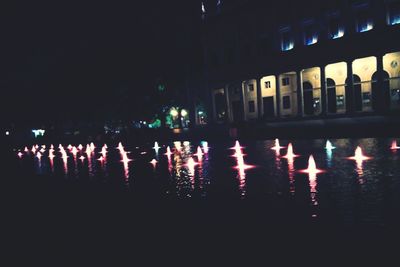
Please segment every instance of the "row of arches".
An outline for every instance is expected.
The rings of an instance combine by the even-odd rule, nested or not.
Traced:
[[[347,78],[344,86],[345,90],[345,94],[343,95],[337,93],[337,85],[333,79],[327,77],[326,82],[327,112],[333,114],[337,113],[338,109],[351,110],[358,112],[364,111],[365,109],[369,109],[372,111],[377,111],[381,102],[381,91],[389,91],[390,84],[389,83],[390,80],[389,75],[386,71],[383,71],[383,79],[384,81],[383,88],[379,88],[377,81],[378,72],[373,73],[370,81],[361,81],[361,78],[357,75],[353,73],[353,88],[350,87],[351,81]],[[309,81],[305,81],[303,84],[303,99],[304,115],[317,115],[321,113],[321,99],[315,97],[315,89]],[[370,82],[371,86],[370,90],[363,90],[362,85]]]

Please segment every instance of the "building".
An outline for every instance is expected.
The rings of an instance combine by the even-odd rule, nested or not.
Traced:
[[[375,0],[353,1],[349,0],[327,1],[310,0],[300,1],[274,1],[252,0],[210,1],[198,3],[202,21],[202,37],[204,52],[204,71],[201,82],[191,89],[192,110],[197,124],[205,123],[204,118],[200,119],[207,112],[208,122],[227,123],[256,120],[277,120],[333,117],[338,116],[354,116],[358,114],[378,114],[395,113],[400,111],[400,0]],[[200,111],[198,106],[208,107]]]

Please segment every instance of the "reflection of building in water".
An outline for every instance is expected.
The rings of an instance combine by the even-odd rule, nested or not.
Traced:
[[[275,1],[273,6],[268,1],[240,0],[236,1],[226,1],[217,9],[215,4],[211,4],[206,13],[201,13],[202,20],[204,57],[204,75],[193,75],[188,83],[192,107],[191,113],[196,116],[195,123],[200,124],[196,103],[204,103],[208,114],[209,121],[224,123],[262,119],[283,119],[293,117],[299,118],[345,114],[349,116],[359,113],[369,114],[400,111],[400,28],[399,20],[400,14],[399,1],[386,0],[334,1]],[[297,12],[281,12],[289,9]],[[377,42],[377,36],[383,41]],[[264,16],[267,9],[269,16]]]
[[[289,190],[292,195],[295,193],[295,183],[294,175],[295,171],[294,164],[294,160],[293,158],[289,158],[288,161],[288,166],[289,184]]]

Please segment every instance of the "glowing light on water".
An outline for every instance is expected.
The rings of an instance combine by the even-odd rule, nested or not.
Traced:
[[[49,156],[47,156],[51,159],[54,159],[55,155],[54,154],[54,149],[50,149],[49,152]]]
[[[208,142],[207,141],[203,141],[202,143],[202,147],[205,154],[207,154],[209,150]]]
[[[101,151],[100,154],[102,154],[103,158],[105,158],[107,154],[107,148],[104,146],[103,146]]]
[[[94,152],[96,147],[95,146],[93,142],[91,142],[90,147],[91,151]]]
[[[87,145],[86,148],[85,152],[88,156],[89,157],[91,156],[89,155],[93,152],[92,151],[89,145]]]
[[[323,171],[325,170],[321,170],[317,168],[316,163],[314,159],[313,155],[310,155],[308,162],[308,168],[304,170],[299,171],[303,173],[308,173],[310,175],[314,175],[325,172]]]
[[[397,144],[397,141],[395,140],[393,140],[391,146],[391,150],[396,150],[400,149],[400,148]]]
[[[36,156],[40,161],[42,157],[42,156],[41,152],[37,152]]]
[[[359,146],[358,146],[355,151],[355,155],[354,156],[347,158],[349,159],[357,161],[361,161],[362,163],[362,161],[371,159],[372,158],[364,155],[361,147]]]
[[[84,156],[80,156],[79,158],[82,162],[86,159],[85,158]]]
[[[189,141],[185,141],[184,140],[183,145],[187,147],[188,146],[190,146],[190,142]]]
[[[195,171],[195,166],[199,164],[198,163],[197,164],[191,156],[188,160],[187,164],[185,165],[188,167],[189,175],[194,175]]]
[[[72,145],[70,143],[67,147],[68,150],[72,150]]]
[[[121,142],[119,142],[117,149],[121,152],[125,151],[124,150],[124,148]]]
[[[273,150],[278,151],[283,148],[286,148],[282,146],[280,146],[280,144],[279,139],[275,139],[275,143],[274,147],[270,148]]]
[[[52,143],[50,146],[50,149],[54,150],[54,145]]]
[[[363,161],[371,159],[372,158],[364,155],[362,150],[361,147],[358,146],[355,151],[355,155],[352,157],[347,158],[356,162],[356,170],[359,176],[362,176],[363,174]]]
[[[36,147],[34,146],[32,146],[31,152],[34,154],[36,154]]]
[[[19,158],[22,158],[23,154],[22,152],[18,152],[17,154]]]
[[[63,146],[61,145],[63,144],[59,144],[58,149],[60,150],[64,150]]]
[[[243,147],[242,148],[239,142],[239,141],[236,141],[235,144],[235,146],[230,149],[235,150],[237,151],[242,149]]]
[[[78,150],[74,145],[71,150],[71,154],[72,153],[75,158],[78,152]]]
[[[29,151],[29,150],[25,145],[24,152],[28,153]]]
[[[289,143],[286,155],[282,157],[288,159],[293,159],[300,156],[297,156],[299,155],[294,154],[292,143]]]
[[[178,151],[180,151],[182,148],[181,142],[179,141],[175,141],[174,144],[175,149]]]
[[[99,156],[101,157],[96,160],[103,162],[104,161],[104,157],[103,156]]]
[[[46,151],[45,150],[44,148],[41,148],[40,151],[42,154]]]
[[[78,148],[80,151],[84,149],[83,148],[82,144],[79,144]]]
[[[336,148],[336,146],[335,148],[329,140],[327,140],[325,148],[327,150],[332,150]]]
[[[153,149],[156,151],[157,154],[160,148],[159,144],[157,143],[159,142],[155,142],[154,145]]]
[[[168,145],[165,155],[169,158],[170,158],[172,154],[170,147]]]
[[[202,150],[201,149],[199,145],[197,148],[197,150],[196,154],[194,154],[199,160],[200,162],[202,160],[203,154]]]
[[[150,161],[150,165],[151,163],[155,169],[156,165],[156,164],[159,162],[155,159],[154,159]]]

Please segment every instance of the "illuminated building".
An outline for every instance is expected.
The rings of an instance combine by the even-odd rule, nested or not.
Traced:
[[[203,83],[198,89],[201,93],[191,94],[194,98],[193,103],[205,103],[210,121],[221,123],[227,123],[256,120],[281,120],[287,118],[321,118],[341,116],[355,116],[359,114],[384,114],[400,112],[400,0],[375,0],[353,1],[349,0],[327,1],[308,0],[304,1],[268,1],[254,0],[212,1],[203,1],[202,22],[202,37],[204,53],[204,66]],[[201,119],[196,118],[197,125]],[[198,114],[194,109],[193,114]]]

